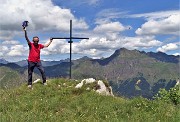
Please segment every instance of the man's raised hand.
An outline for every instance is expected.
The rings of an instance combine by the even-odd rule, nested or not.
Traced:
[[[26,31],[26,29],[27,28],[23,27],[23,30]]]
[[[53,40],[53,38],[50,38],[51,43]]]

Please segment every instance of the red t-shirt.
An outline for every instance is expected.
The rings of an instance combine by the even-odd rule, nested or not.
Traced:
[[[40,44],[36,45],[33,45],[35,44],[30,42],[29,45],[29,54],[28,61],[35,62],[40,62],[40,49],[44,48],[44,45]]]

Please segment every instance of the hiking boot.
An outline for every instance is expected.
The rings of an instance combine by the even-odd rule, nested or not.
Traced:
[[[46,82],[42,84],[45,86],[48,84]]]
[[[32,85],[28,85],[28,88],[31,89],[32,89]]]

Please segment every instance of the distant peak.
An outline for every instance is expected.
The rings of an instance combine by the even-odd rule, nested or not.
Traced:
[[[113,56],[118,57],[116,56],[127,57],[133,57],[141,55],[140,51],[136,50],[129,50],[125,48],[119,48],[121,49],[116,50],[113,55]]]
[[[122,52],[131,51],[125,48],[119,48],[121,49],[117,49],[114,53],[115,54],[120,54],[120,52]]]
[[[78,59],[76,60],[90,60],[93,59],[88,57],[88,56],[84,56]]]
[[[118,49],[114,52],[125,51],[129,51],[129,50],[123,47],[123,48]]]
[[[5,58],[0,58],[0,63],[5,64],[10,63],[4,59]]]
[[[177,63],[179,62],[179,57],[178,56],[170,55],[167,54],[163,52],[149,52],[145,54],[148,55],[150,57],[152,57],[156,59],[157,60],[164,62]]]
[[[84,56],[81,58],[86,59],[91,59],[87,56]]]

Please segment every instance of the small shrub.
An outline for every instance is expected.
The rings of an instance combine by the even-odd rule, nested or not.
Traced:
[[[168,91],[164,89],[159,89],[161,90],[157,93],[159,94],[155,96],[155,99],[162,100],[169,103],[170,102],[171,102],[176,105],[178,105],[180,102],[180,97],[179,86],[178,85],[174,87],[169,90]]]

